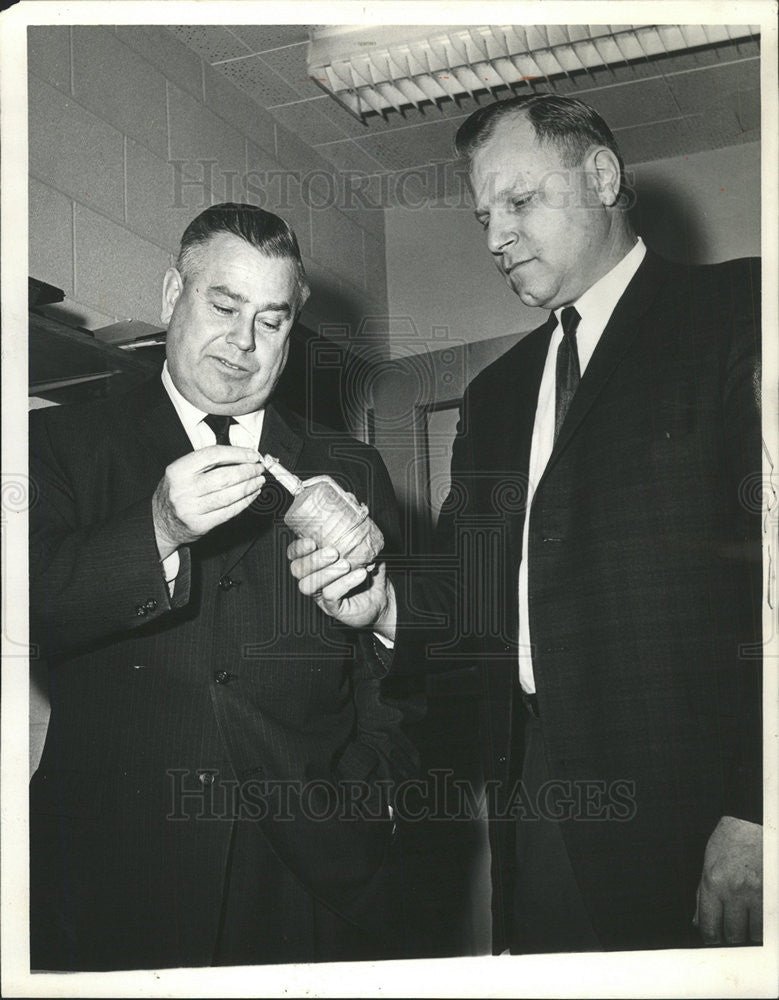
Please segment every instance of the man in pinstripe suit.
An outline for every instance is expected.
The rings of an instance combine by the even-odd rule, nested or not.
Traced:
[[[162,318],[168,325],[166,364],[161,378],[124,398],[40,411],[31,418],[30,461],[40,498],[31,518],[31,632],[50,668],[51,720],[42,759],[31,785],[31,936],[33,969],[77,970],[378,958],[392,955],[391,856],[394,832],[386,789],[414,767],[414,751],[402,733],[403,707],[387,690],[388,658],[364,625],[380,616],[365,569],[355,570],[326,595],[338,605],[333,618],[300,592],[286,562],[289,534],[280,519],[289,500],[265,478],[261,455],[270,452],[302,476],[327,472],[366,503],[391,546],[399,532],[394,497],[386,471],[373,449],[299,420],[271,399],[286,360],[290,330],[309,292],[296,239],[284,220],[252,206],[228,204],[209,208],[188,226],[177,265],[164,276]]]

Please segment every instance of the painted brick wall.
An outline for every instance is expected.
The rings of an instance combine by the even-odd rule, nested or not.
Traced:
[[[162,27],[40,26],[28,29],[30,149],[30,274],[65,289],[67,302],[53,310],[92,330],[129,317],[159,326],[161,276],[176,251],[183,228],[205,206],[224,200],[248,200],[283,215],[295,228],[314,291],[302,318],[306,325],[345,324],[355,333],[365,316],[384,316],[387,309],[383,211],[351,207],[343,201],[338,170],[279,124]],[[374,347],[383,352],[385,335],[382,324],[374,324]]]

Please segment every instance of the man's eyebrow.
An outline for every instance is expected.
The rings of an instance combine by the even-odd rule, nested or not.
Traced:
[[[225,285],[209,286],[209,292],[221,294],[244,305],[250,301],[247,297],[237,292],[233,291]],[[265,312],[280,312],[286,315],[290,315],[292,311],[288,302],[283,302],[279,303],[271,302],[263,305],[260,311]]]
[[[538,188],[519,188],[515,186],[507,186],[493,193],[492,197],[488,203],[477,204],[473,210],[473,215],[478,219],[489,214],[489,205],[496,203],[501,204],[518,200],[519,199],[527,199],[536,194]]]
[[[217,285],[215,286],[210,286],[208,291],[218,293],[224,295],[232,300],[240,302],[244,304],[248,302],[247,298],[239,293],[233,291],[224,285]]]
[[[265,312],[281,312],[287,315],[291,313],[290,305],[286,302],[276,303],[271,302],[265,304],[260,311]]]

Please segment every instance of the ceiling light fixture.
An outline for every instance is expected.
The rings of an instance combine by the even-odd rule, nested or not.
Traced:
[[[361,25],[315,27],[309,47],[308,66],[309,76],[361,120],[370,114],[413,107],[462,95],[526,85],[618,64],[633,63],[674,52],[759,36],[759,26],[701,25],[619,25],[455,26],[385,26],[369,28]]]

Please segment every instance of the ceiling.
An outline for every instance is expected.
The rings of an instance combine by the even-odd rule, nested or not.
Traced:
[[[495,99],[486,90],[481,100],[465,97],[368,117],[363,125],[307,76],[306,57],[310,25],[262,25],[179,25],[168,29],[299,138],[315,148],[341,170],[386,173],[453,159],[453,137],[460,124],[475,107]],[[599,111],[613,130],[628,165],[760,140],[759,39],[751,38],[648,59],[641,63],[604,68],[544,81],[537,89],[578,96]],[[495,98],[528,91],[528,84],[493,92]]]

